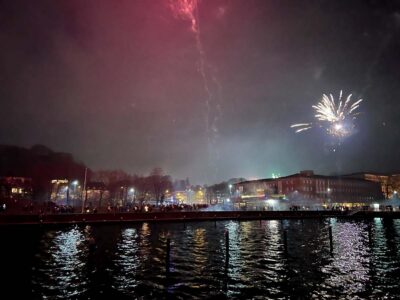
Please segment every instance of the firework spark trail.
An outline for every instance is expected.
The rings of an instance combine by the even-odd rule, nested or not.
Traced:
[[[191,23],[191,29],[194,34],[196,42],[196,46],[199,54],[199,59],[198,70],[201,76],[203,81],[203,85],[206,95],[206,100],[205,104],[206,108],[206,125],[207,137],[210,143],[209,132],[209,121],[210,103],[212,96],[208,80],[205,69],[205,53],[200,37],[200,31],[198,19],[198,0],[170,0],[170,7],[175,17],[190,21]]]
[[[195,38],[196,46],[199,56],[198,67],[198,71],[202,78],[204,91],[206,95],[205,101],[206,115],[205,113],[206,134],[208,142],[209,151],[215,151],[217,161],[219,158],[219,151],[215,144],[219,134],[218,129],[218,122],[221,115],[221,93],[222,89],[220,83],[215,75],[215,71],[210,66],[207,62],[205,53],[201,38],[201,34],[198,13],[198,5],[200,0],[170,0],[169,5],[175,17],[180,19],[187,20],[191,23],[191,30],[193,33]],[[213,110],[214,114],[211,122],[210,118],[211,112],[211,104],[214,100],[215,104],[215,109]],[[215,98],[211,88],[210,81],[217,89],[217,95]]]
[[[360,103],[364,100],[360,99],[350,105],[352,94],[348,95],[345,101],[342,100],[342,92],[341,90],[337,105],[332,94],[327,95],[323,93],[322,100],[317,104],[312,106],[316,113],[315,117],[317,121],[315,125],[326,129],[327,133],[332,136],[340,139],[345,138],[351,135],[355,126],[353,122],[359,113],[355,111],[360,107]],[[296,134],[310,129],[314,127],[314,123],[300,123],[291,125],[291,128],[296,128]]]
[[[305,131],[312,128],[312,123],[301,123],[297,124],[294,124],[290,126],[292,128],[296,128],[296,131],[294,132],[298,133],[300,132]],[[302,128],[297,128],[297,127],[301,127]]]

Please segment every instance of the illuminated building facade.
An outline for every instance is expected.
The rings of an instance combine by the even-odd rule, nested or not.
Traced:
[[[387,174],[368,172],[364,172],[362,173],[355,173],[343,176],[350,178],[358,178],[378,183],[380,184],[382,192],[386,199],[398,198],[398,192],[400,192],[400,174]]]
[[[174,199],[176,203],[183,204],[193,205],[194,204],[207,204],[206,191],[203,187],[199,186],[193,186],[184,190],[178,190],[173,193],[174,194],[173,199]]]
[[[189,198],[188,196],[188,192],[185,190],[179,190],[174,192],[174,197],[173,197],[175,202],[181,204],[185,204],[187,203]]]
[[[80,184],[76,179],[71,181],[66,179],[52,179],[51,182],[51,186],[50,201],[58,205],[64,205],[77,207],[81,207],[82,195],[82,188]]]
[[[197,187],[193,187],[193,204],[207,204],[206,193],[206,192],[204,188],[200,186],[195,186]]]
[[[89,207],[106,207],[111,204],[110,203],[110,191],[108,190],[103,182],[89,182],[87,185],[85,198],[86,196],[86,205]],[[127,196],[129,197],[130,195],[129,191],[128,189]]]
[[[32,200],[33,189],[32,186],[32,179],[25,177],[15,177],[10,176],[6,177],[0,177],[0,196],[2,199],[25,200]]]
[[[270,179],[262,179],[242,182],[235,184],[235,188],[238,193],[237,199],[255,199],[264,200],[269,199],[286,200],[295,206],[297,202],[326,206],[360,206],[383,198],[380,185],[381,184],[363,179],[338,176],[328,176],[316,175],[311,171],[304,171],[289,176]]]

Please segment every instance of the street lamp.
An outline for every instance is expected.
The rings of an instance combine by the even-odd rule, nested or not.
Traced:
[[[66,196],[66,203],[65,203],[68,207],[69,203],[69,187],[68,182],[66,188],[65,186]]]
[[[87,176],[87,167],[85,167],[84,180],[83,189],[81,195],[82,204],[81,213],[84,213],[85,204],[87,196],[86,186]],[[85,195],[83,194],[84,192],[85,194]]]
[[[74,203],[77,197],[76,196],[76,190],[79,183],[78,180],[74,180],[71,184],[72,184],[73,188],[71,192],[72,193],[73,191],[73,194],[71,194],[72,201],[72,205],[75,206],[75,203]]]
[[[328,199],[327,198],[329,205],[331,203],[330,194],[332,190],[330,190],[332,189],[328,187],[327,189],[327,193]]]
[[[131,197],[131,201],[133,204],[134,200],[135,190],[134,188],[130,188],[129,193],[130,191]]]
[[[189,205],[193,203],[190,202],[192,202],[191,195],[192,190],[190,189],[188,189],[187,192],[187,202]]]

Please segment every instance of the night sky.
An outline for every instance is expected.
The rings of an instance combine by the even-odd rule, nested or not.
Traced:
[[[201,42],[204,50],[206,75],[211,97],[207,96],[200,70],[200,58],[190,21],[173,14],[167,0],[135,1],[74,0],[23,1],[0,0],[0,143],[28,147],[41,143],[57,151],[69,152],[93,169],[122,169],[130,173],[146,174],[154,167],[161,167],[175,178],[189,178],[192,183],[211,183],[234,177],[259,178],[278,173],[283,176],[305,169],[312,169],[321,174],[342,173],[361,171],[400,171],[400,1],[324,1],[204,0],[198,3],[198,16]],[[323,93],[332,93],[337,97],[341,89],[345,95],[352,93],[355,98],[363,98],[356,133],[337,146],[323,131],[317,129],[297,134],[289,126],[294,123],[311,121],[313,117],[312,105],[319,101]]]

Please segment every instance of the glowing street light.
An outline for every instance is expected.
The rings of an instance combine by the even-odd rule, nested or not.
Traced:
[[[327,190],[328,201],[330,204],[331,201],[330,196],[331,190],[332,192],[331,188],[328,187]]]
[[[192,191],[190,187],[189,189],[186,190],[186,200],[188,204],[192,204],[192,196],[191,198],[192,194],[191,196]]]
[[[130,188],[129,191],[129,193],[131,197],[131,201],[133,204],[135,200],[134,196],[135,198],[135,189],[134,188]]]
[[[83,189],[81,195],[82,202],[82,206],[81,213],[84,213],[85,203],[86,205],[87,192],[86,188],[87,174],[87,167],[85,167],[84,180]],[[85,194],[85,195],[83,194],[84,192]]]
[[[76,197],[76,190],[79,183],[78,180],[75,180],[71,182],[71,188],[69,185],[66,187],[67,193],[67,205],[69,202],[69,197],[71,196],[72,201],[72,205],[75,205],[74,201]]]

